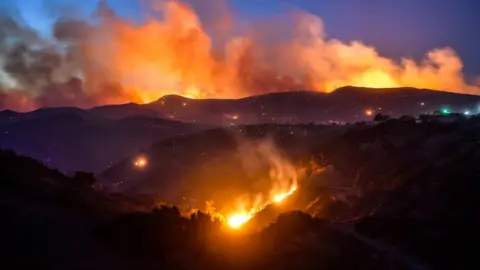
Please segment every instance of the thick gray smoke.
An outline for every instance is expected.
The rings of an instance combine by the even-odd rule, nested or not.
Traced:
[[[115,102],[117,98],[125,96],[122,89],[118,83],[106,81],[97,82],[89,91],[84,83],[85,63],[90,60],[82,57],[82,48],[78,46],[78,42],[88,38],[88,33],[93,30],[94,26],[86,21],[75,19],[62,18],[53,25],[53,39],[41,37],[37,32],[17,22],[7,14],[0,17],[0,109],[8,108],[19,110],[29,110],[40,107],[63,106],[71,106],[88,107],[98,105],[107,102]],[[115,16],[105,3],[101,0],[94,15],[99,16]]]

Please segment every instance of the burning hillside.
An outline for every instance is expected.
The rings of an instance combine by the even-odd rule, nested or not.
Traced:
[[[274,204],[280,205],[291,195],[296,192],[304,170],[295,165],[280,151],[271,138],[252,141],[238,139],[238,148],[230,154],[223,155],[217,162],[208,162],[192,165],[189,169],[192,173],[191,179],[180,177],[176,182],[183,182],[185,186],[168,184],[171,188],[168,193],[163,193],[162,198],[168,198],[173,202],[184,207],[189,214],[192,209],[199,209],[215,215],[232,228],[237,229],[267,207]],[[160,160],[150,161],[143,155],[133,160],[132,166],[134,170],[141,174],[148,173],[149,165]],[[124,183],[125,186],[135,183]],[[124,186],[119,186],[121,190]]]
[[[135,24],[118,16],[104,1],[100,1],[94,16],[98,23],[63,17],[55,23],[53,31],[55,40],[46,39],[10,19],[4,19],[1,26],[2,69],[0,73],[0,107],[26,110],[42,106],[76,105],[82,107],[110,103],[137,102],[142,103],[151,101],[166,94],[175,94],[198,98],[236,98],[260,93],[306,89],[329,92],[341,86],[349,85],[373,87],[390,87],[409,86],[466,93],[480,93],[479,85],[465,82],[462,73],[462,61],[451,48],[440,48],[431,50],[420,63],[408,58],[397,61],[383,57],[374,48],[357,41],[346,43],[339,40],[327,38],[321,18],[307,12],[296,9],[287,11],[280,19],[265,19],[246,25],[239,22],[223,1],[201,1],[202,11],[211,10],[210,12],[197,12],[198,2],[191,1],[157,0],[148,9],[149,17]]]
[[[112,167],[106,175],[129,182],[124,194],[107,192],[91,189],[95,179],[92,174],[80,172],[68,177],[29,158],[18,156],[10,151],[0,151],[0,162],[3,223],[2,237],[5,248],[5,262],[15,268],[80,269],[320,269],[428,269],[440,269],[451,266],[465,268],[475,262],[474,241],[478,226],[476,222],[480,149],[478,142],[480,116],[470,116],[448,124],[438,120],[440,116],[421,117],[420,122],[412,118],[390,119],[374,124],[359,123],[349,126],[309,127],[309,136],[294,137],[290,127],[265,126],[251,126],[240,132],[254,143],[240,145],[231,133],[221,129],[183,136],[154,145],[151,150]],[[159,207],[158,203],[163,197],[160,192],[174,190],[167,186],[153,186],[163,181],[178,185],[177,190],[184,191],[182,176],[189,176],[190,195],[195,195],[203,205],[206,197],[215,197],[203,208],[208,213],[195,211],[186,217],[182,215],[183,205]],[[144,190],[158,193],[158,197],[133,194],[133,185],[144,185]],[[227,223],[218,222],[211,213],[221,213]],[[261,140],[267,134],[275,133],[274,140]],[[238,230],[225,229],[226,224]]]

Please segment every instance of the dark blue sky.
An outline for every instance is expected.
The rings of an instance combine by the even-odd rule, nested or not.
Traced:
[[[450,46],[459,54],[464,62],[466,73],[470,75],[480,75],[480,1],[470,0],[282,0],[227,0],[238,15],[245,19],[273,15],[282,10],[285,4],[295,6],[317,15],[324,20],[327,33],[330,37],[338,38],[344,41],[360,40],[367,44],[376,47],[381,54],[390,57],[399,57],[403,56],[420,58],[429,50],[437,47]],[[0,0],[0,10],[6,11],[34,27],[46,33],[53,21],[52,14],[59,14],[58,10],[88,16],[95,8],[97,0]],[[142,15],[138,0],[109,0],[110,5],[123,17],[132,18],[138,18]]]

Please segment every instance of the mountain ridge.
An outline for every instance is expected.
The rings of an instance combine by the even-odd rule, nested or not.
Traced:
[[[348,86],[342,86],[329,93],[310,90],[299,90],[275,92],[266,93],[242,97],[240,98],[193,98],[187,97],[177,94],[169,94],[162,96],[151,102],[141,104],[132,102],[117,104],[108,104],[86,108],[82,108],[71,106],[45,107],[38,108],[31,111],[21,112],[11,109],[0,110],[0,116],[3,114],[25,114],[36,113],[55,110],[55,111],[67,109],[81,111],[91,111],[132,107],[138,107],[154,105],[166,100],[176,99],[176,101],[196,101],[200,102],[223,101],[243,101],[258,98],[281,96],[288,96],[302,94],[310,94],[314,96],[331,96],[353,92],[355,93],[382,94],[386,95],[402,91],[422,93],[438,93],[441,95],[462,96],[476,98],[480,99],[480,95],[452,92],[441,90],[436,90],[424,88],[406,87],[397,87],[383,88]]]

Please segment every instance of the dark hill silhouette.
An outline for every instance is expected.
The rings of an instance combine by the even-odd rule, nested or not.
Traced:
[[[101,117],[111,119],[119,119],[132,116],[141,116],[171,118],[182,121],[220,125],[267,123],[302,123],[335,121],[348,122],[370,119],[364,112],[369,108],[375,112],[399,116],[406,114],[417,115],[424,112],[432,112],[445,106],[451,109],[460,111],[469,110],[473,113],[477,113],[480,100],[480,96],[405,87],[401,88],[367,88],[346,86],[329,93],[306,91],[295,91],[265,94],[238,99],[191,99],[176,95],[168,95],[148,104],[138,104],[132,103],[117,105],[109,105],[86,109],[80,109],[71,107],[55,108],[44,108],[25,113],[18,113],[8,110],[0,112],[0,124],[6,121],[20,120],[28,118],[35,118],[72,111],[87,118]]]
[[[397,116],[408,114],[415,115],[440,109],[444,107],[462,112],[467,109],[473,113],[478,113],[478,106],[480,102],[479,96],[412,88],[393,88],[381,89],[354,87],[342,87],[329,94],[317,92],[303,91],[296,91],[277,93],[273,93],[239,99],[190,99],[174,95],[165,96],[154,102],[144,105],[150,108],[183,121],[191,121],[207,123],[217,123],[225,125],[236,124],[279,123],[301,123],[320,122],[327,123],[332,121],[349,122],[371,119],[371,115],[365,115],[365,110]],[[232,117],[236,115],[236,120]]]
[[[273,123],[340,123],[371,120],[375,114],[380,113],[392,116],[398,116],[406,114],[415,115],[426,112],[431,112],[446,107],[453,111],[469,110],[473,114],[478,113],[479,96],[468,95],[422,89],[407,88],[378,89],[354,87],[343,87],[329,94],[309,91],[299,91],[274,93],[237,99],[191,99],[175,95],[165,96],[149,104],[138,104],[132,103],[97,107],[89,109],[81,109],[72,107],[44,108],[25,113],[19,113],[9,110],[0,112],[0,147],[12,149],[20,153],[35,157],[67,173],[76,170],[101,171],[122,159],[148,146],[153,142],[169,137],[190,133],[204,128],[196,125],[221,126],[232,126],[244,124]],[[365,110],[371,110],[372,115],[367,115]],[[187,122],[191,124],[181,124],[175,121]]]
[[[73,179],[30,158],[19,156],[12,152],[0,150],[0,173],[2,177],[0,183],[0,208],[2,215],[2,229],[0,233],[2,249],[2,263],[16,269],[200,269],[279,269],[284,266],[290,269],[317,269],[320,264],[334,269],[367,269],[384,269],[388,258],[363,243],[328,226],[328,222],[313,218],[305,213],[295,212],[283,214],[264,231],[250,235],[227,231],[219,221],[205,213],[197,212],[186,216],[181,214],[178,208],[171,206],[163,206],[153,209],[142,199],[109,194],[96,191],[87,185],[80,185],[75,178],[91,178],[88,174],[79,171]],[[317,240],[330,247],[327,251],[311,244]],[[347,250],[349,254],[348,264],[343,258]],[[373,254],[382,257],[374,259]]]
[[[31,159],[17,156],[7,151],[0,151],[1,202],[3,217],[2,244],[7,247],[6,258],[16,266],[33,266],[51,269],[292,269],[409,269],[466,268],[475,254],[478,206],[477,202],[480,150],[478,142],[480,117],[465,117],[446,123],[439,116],[419,122],[409,117],[343,126],[289,125],[254,125],[211,130],[164,140],[154,144],[144,153],[149,159],[148,167],[134,170],[131,157],[113,167],[100,176],[127,182],[127,190],[146,192],[175,191],[172,197],[181,197],[184,191],[203,202],[209,195],[226,191],[230,198],[234,197],[231,187],[248,185],[248,181],[257,181],[262,172],[248,175],[235,155],[239,140],[246,143],[271,135],[277,146],[293,163],[298,165],[317,164],[321,171],[309,166],[297,192],[279,206],[269,206],[252,219],[252,230],[230,231],[205,214],[182,215],[179,207],[162,207],[150,212],[148,206],[158,205],[163,196],[148,200],[122,195],[111,195],[88,188],[93,178],[89,173],[78,173],[72,179]]]
[[[39,159],[53,167],[59,168],[64,172],[71,172],[78,170],[97,172],[148,146],[153,142],[161,139],[197,131],[203,127],[171,120],[147,116],[133,115],[126,118],[112,119],[94,116],[85,111],[78,109],[72,109],[48,109],[39,116],[37,111],[31,113],[37,115],[17,116],[19,119],[9,122],[0,123],[0,147],[14,150],[22,154]]]
[[[74,178],[68,177],[56,170],[50,169],[40,162],[28,157],[20,156],[11,151],[0,150],[0,211],[2,215],[2,224],[0,232],[2,251],[2,260],[4,264],[14,268],[29,269],[39,267],[45,269],[67,269],[77,268],[84,263],[88,265],[93,263],[101,266],[110,264],[108,252],[103,251],[101,247],[96,246],[89,235],[92,227],[122,213],[134,211],[144,211],[149,208],[139,200],[128,199],[120,196],[113,196],[96,192],[91,185],[93,178],[87,174],[79,172]]]
[[[112,119],[119,119],[134,116],[156,117],[160,118],[165,117],[157,111],[148,108],[142,105],[134,103],[127,103],[129,104],[117,105],[107,105],[93,108],[87,111],[94,115],[101,117]]]
[[[480,186],[477,180],[479,175],[480,149],[478,144],[480,116],[462,117],[457,121],[446,123],[440,120],[450,116],[438,116],[436,121],[427,119],[419,123],[409,116],[376,123],[358,123],[346,126],[280,125],[239,126],[234,128],[212,130],[156,143],[145,152],[150,164],[143,170],[136,169],[132,164],[133,159],[128,159],[112,167],[100,175],[107,185],[115,181],[121,182],[120,189],[131,194],[152,192],[180,204],[187,200],[191,205],[202,207],[203,202],[213,200],[219,211],[235,197],[244,194],[245,190],[252,190],[262,177],[262,172],[255,174],[249,173],[238,158],[237,147],[263,137],[271,136],[281,150],[294,164],[305,165],[312,159],[323,169],[320,173],[311,171],[283,209],[268,207],[251,221],[264,225],[274,220],[279,213],[288,209],[300,209],[318,217],[339,223],[338,229],[378,248],[382,247],[397,258],[407,256],[406,260],[413,264],[422,261],[417,267],[427,264],[437,267],[444,265],[464,265],[472,255],[467,246],[475,244],[468,238],[475,233],[478,224],[475,220],[479,205],[475,201]]]

